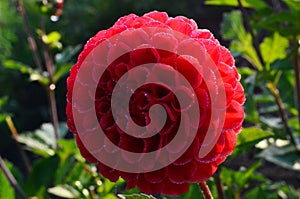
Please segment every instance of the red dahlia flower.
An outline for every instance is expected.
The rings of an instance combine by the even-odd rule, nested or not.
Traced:
[[[76,135],[76,141],[83,157],[91,163],[97,163],[101,174],[112,181],[116,181],[120,176],[127,181],[127,189],[137,186],[140,190],[149,194],[160,193],[171,195],[180,195],[188,190],[188,183],[198,183],[207,180],[233,150],[236,142],[236,136],[241,130],[244,114],[242,105],[245,100],[243,89],[239,81],[240,77],[234,65],[234,60],[229,51],[218,42],[208,30],[198,29],[194,21],[181,16],[173,18],[162,12],[150,12],[141,17],[131,14],[121,18],[110,29],[101,31],[88,41],[78,58],[78,62],[72,67],[67,83],[68,90],[67,99],[67,111],[69,129]],[[163,107],[165,115],[158,109],[156,105]]]

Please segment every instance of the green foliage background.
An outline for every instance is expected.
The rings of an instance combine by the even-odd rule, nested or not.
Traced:
[[[17,8],[17,0],[0,1],[0,154],[5,159],[5,163],[27,196],[42,198],[103,198],[107,199],[122,198],[175,198],[162,195],[148,196],[139,192],[137,188],[125,191],[125,182],[121,179],[114,184],[97,173],[96,165],[88,164],[81,156],[77,148],[72,135],[67,129],[65,111],[66,79],[69,70],[86,41],[100,30],[108,28],[120,17],[132,13],[140,15],[153,10],[166,11],[171,16],[183,15],[196,20],[200,28],[210,29],[223,45],[227,45],[236,59],[247,99],[245,106],[246,117],[243,131],[238,137],[236,149],[225,164],[221,165],[218,172],[207,182],[215,198],[222,198],[222,194],[218,193],[216,181],[219,179],[223,188],[223,195],[227,198],[284,198],[300,198],[300,148],[300,134],[297,104],[300,108],[300,99],[296,97],[300,87],[296,77],[299,66],[300,24],[300,2],[296,0],[270,1],[242,0],[209,0],[205,1],[159,0],[138,1],[134,0],[65,0],[62,15],[57,22],[51,21],[50,16],[55,13],[55,0],[24,0],[23,3],[28,17],[29,25],[38,46],[38,56],[43,59],[43,45],[45,45],[54,61],[54,70],[53,79],[49,79],[49,71],[44,67],[42,72],[34,61],[22,20]],[[56,85],[55,94],[59,124],[59,139],[55,139],[55,127],[52,122],[48,89],[51,84]],[[2,171],[0,171],[0,198],[19,198]],[[267,178],[266,173],[258,171],[267,166],[271,170],[275,167],[295,177],[291,182],[276,178],[272,180]],[[201,191],[197,185],[191,184],[189,192],[177,198],[184,199],[202,198]],[[19,135],[12,134],[12,125],[17,129]],[[250,161],[240,161],[249,157],[249,153],[253,156]],[[240,160],[238,168],[233,165]],[[24,155],[30,164],[25,164]]]

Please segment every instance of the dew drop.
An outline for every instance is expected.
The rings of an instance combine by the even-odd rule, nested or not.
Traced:
[[[51,21],[53,22],[57,22],[59,20],[59,16],[52,15],[50,18]]]

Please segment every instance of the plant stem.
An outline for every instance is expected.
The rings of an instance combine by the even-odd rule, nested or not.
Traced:
[[[9,181],[11,185],[22,199],[27,199],[27,198],[21,187],[19,185],[16,180],[12,174],[6,166],[4,161],[1,156],[0,154],[0,165],[1,169],[6,177]]]
[[[280,96],[279,92],[275,85],[271,82],[269,82],[268,84],[267,82],[267,87],[268,87],[271,93],[275,99],[277,105],[279,109],[279,112],[283,122],[285,128],[287,133],[289,136],[293,145],[295,146],[297,151],[300,152],[300,150],[296,141],[293,135],[291,130],[288,125],[288,117],[284,109],[283,103]]]
[[[220,199],[226,199],[224,192],[223,185],[220,177],[221,167],[217,170],[217,171],[213,177],[214,179],[215,184],[217,189],[218,197]]]
[[[18,0],[17,3],[19,12],[20,12],[24,26],[24,27],[27,37],[29,45],[33,54],[33,58],[36,65],[40,70],[40,71],[44,71],[43,70],[40,58],[39,58],[37,45],[35,40],[31,32],[27,17],[26,12],[24,8],[22,0]]]
[[[48,77],[50,83],[49,84],[47,89],[48,91],[50,103],[51,112],[52,120],[54,128],[54,132],[56,140],[56,142],[59,138],[59,124],[57,112],[57,108],[55,94],[55,90],[56,86],[53,79],[54,72],[53,71],[54,66],[52,57],[51,56],[47,45],[44,43],[43,38],[43,37],[47,36],[45,34],[44,21],[45,20],[41,19],[41,34],[42,50],[45,61],[47,71],[49,76]]]
[[[205,181],[202,182],[201,183],[200,181],[199,186],[205,199],[213,199],[213,197],[209,188]]]
[[[299,51],[300,46],[299,45],[297,37],[295,40],[296,52],[293,58],[294,67],[296,84],[295,86],[296,92],[296,105],[298,112],[298,116],[299,130],[300,132],[300,72]]]
[[[6,119],[7,126],[9,127],[10,131],[12,134],[17,146],[21,156],[25,165],[25,167],[28,173],[31,171],[31,167],[30,162],[24,151],[21,146],[18,139],[18,133],[13,122],[11,117],[9,116],[7,116]]]

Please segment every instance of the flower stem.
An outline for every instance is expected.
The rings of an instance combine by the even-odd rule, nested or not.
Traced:
[[[20,187],[18,183],[12,174],[6,166],[4,161],[1,156],[0,154],[0,165],[1,169],[6,177],[9,181],[12,187],[13,187],[20,197],[22,199],[27,199],[27,198],[21,187]]]
[[[199,183],[199,186],[205,199],[213,199],[213,197],[209,188],[206,182],[204,181],[203,181]]]
[[[296,105],[298,112],[299,132],[300,130],[300,64],[299,59],[300,55],[299,54],[299,50],[300,46],[298,42],[298,41],[297,37],[295,40],[296,52],[293,58],[295,78],[296,82],[295,84],[296,94]]]
[[[22,0],[18,0],[17,3],[18,9],[21,15],[24,26],[24,27],[27,37],[29,45],[33,54],[34,61],[36,65],[40,70],[41,71],[43,70],[40,58],[39,58],[37,45],[35,40],[33,36],[29,27],[29,25],[25,9],[24,8]]]
[[[267,82],[267,87],[268,87],[271,93],[275,99],[275,101],[279,109],[279,113],[281,118],[282,118],[283,123],[286,130],[286,132],[290,138],[290,139],[292,143],[296,148],[296,151],[299,152],[300,152],[300,149],[295,138],[294,137],[290,128],[289,129],[288,121],[288,117],[284,109],[284,106],[282,101],[278,90],[275,85],[271,82],[269,82],[268,84]]]
[[[9,116],[7,116],[6,119],[6,123],[9,128],[10,131],[16,143],[17,147],[20,152],[20,154],[24,162],[25,166],[26,169],[28,173],[31,171],[31,167],[30,162],[24,151],[21,146],[19,142],[18,135],[18,133],[13,122],[11,117]]]
[[[218,197],[220,199],[226,199],[224,192],[223,186],[220,176],[221,168],[219,168],[213,177],[214,179],[215,184],[217,189]]]
[[[44,20],[42,17],[41,22],[41,34],[42,50],[46,66],[47,71],[49,76],[48,75],[49,83],[48,88],[47,88],[49,96],[51,112],[53,126],[54,128],[54,132],[56,140],[56,143],[59,138],[59,125],[57,109],[55,94],[55,90],[56,86],[53,78],[54,74],[53,70],[54,68],[53,60],[50,54],[48,47],[44,42],[42,38],[46,36],[45,31]]]

